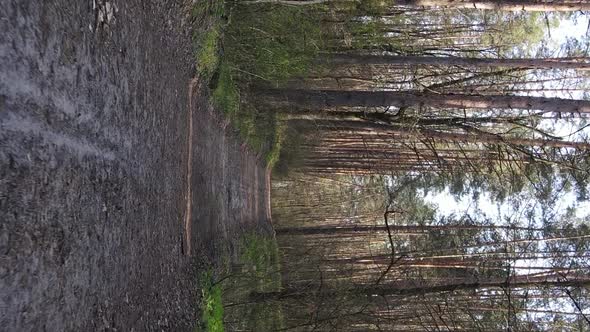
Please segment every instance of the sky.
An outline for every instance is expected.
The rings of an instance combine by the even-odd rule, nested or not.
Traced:
[[[489,195],[485,193],[479,196],[479,199],[475,200],[468,194],[458,199],[452,196],[448,189],[442,192],[429,192],[425,197],[425,201],[437,207],[437,213],[439,217],[452,214],[461,215],[468,213],[473,215],[478,212],[493,220],[498,221],[503,220],[503,218],[519,211],[513,211],[512,205],[508,202],[501,203],[493,203]],[[564,212],[567,207],[576,206],[576,217],[581,218],[585,217],[590,214],[590,202],[576,202],[575,194],[571,192],[561,196],[554,209]]]
[[[548,33],[546,38],[551,38],[551,41],[556,45],[560,45],[564,43],[568,37],[580,39],[588,33],[589,19],[588,15],[581,15],[574,20],[570,19],[566,20],[560,20],[558,27],[551,29],[550,37]]]
[[[509,203],[499,204],[494,204],[487,194],[480,195],[479,199],[475,201],[469,196],[456,199],[450,194],[448,190],[437,193],[430,192],[426,197],[426,201],[437,206],[439,215],[448,215],[452,213],[459,215],[466,213],[473,213],[478,209],[487,216],[496,220],[500,220],[503,215],[513,212]],[[588,30],[590,19],[588,15],[580,15],[575,19],[561,20],[559,26],[551,29],[551,32],[546,35],[552,45],[557,48],[569,38],[576,38],[580,39],[590,32]],[[564,209],[575,204],[575,194],[571,193],[563,195],[555,208],[558,209]],[[577,204],[576,216],[580,218],[590,214],[590,202],[581,202]],[[554,128],[559,136],[565,136],[572,132],[572,128],[566,127],[561,128]]]

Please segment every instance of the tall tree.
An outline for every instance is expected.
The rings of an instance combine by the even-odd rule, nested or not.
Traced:
[[[590,69],[590,63],[588,58],[553,58],[549,59],[537,58],[476,58],[470,57],[442,56],[438,57],[432,56],[406,56],[342,53],[340,54],[329,54],[325,56],[325,61],[333,64],[342,65],[365,65],[380,64],[402,66],[410,67],[418,65],[459,66],[473,67],[508,68],[547,69],[581,69],[586,70]]]
[[[526,0],[397,0],[396,4],[401,5],[439,7],[465,8],[494,10],[515,11],[564,11],[566,12],[590,10],[590,2],[582,0],[562,0],[558,1]]]
[[[383,107],[392,106],[400,108],[426,106],[441,109],[481,109],[485,110],[496,109],[509,109],[532,110],[559,113],[590,113],[590,101],[567,99],[552,97],[511,96],[505,95],[487,95],[483,96],[477,95],[457,94],[447,95],[422,92],[374,91],[345,91],[323,90],[301,90],[265,89],[261,94],[267,101],[280,106],[300,107],[310,109],[323,110],[333,107]]]

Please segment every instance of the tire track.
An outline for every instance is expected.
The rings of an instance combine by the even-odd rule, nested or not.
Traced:
[[[192,104],[193,92],[198,83],[198,78],[193,78],[189,84],[188,101],[188,149],[186,185],[186,203],[184,223],[184,234],[183,253],[189,257],[191,253],[191,234],[192,200],[192,166],[193,156],[192,158],[193,150],[193,108]]]

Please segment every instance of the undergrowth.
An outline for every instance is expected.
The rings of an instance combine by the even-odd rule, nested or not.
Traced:
[[[238,269],[234,270],[235,276],[224,285],[224,299],[227,299],[226,303],[234,303],[227,308],[226,315],[227,319],[234,322],[232,330],[263,331],[275,331],[284,328],[284,318],[281,306],[274,302],[258,302],[252,303],[249,296],[251,292],[273,292],[281,289],[281,280],[278,247],[275,238],[253,234],[248,234],[241,239],[239,252]]]
[[[300,167],[302,162],[305,158],[305,152],[302,148],[303,144],[313,144],[313,138],[306,138],[304,134],[305,129],[294,126],[285,126],[282,131],[282,145],[279,151],[280,157],[278,157],[273,169],[273,175],[279,178],[288,176],[289,172],[293,169]]]
[[[202,328],[207,332],[224,332],[224,310],[222,300],[222,290],[221,285],[213,283],[213,277],[211,272],[207,272],[202,275],[201,279],[202,301],[201,305],[203,326],[197,328],[197,332]]]
[[[223,22],[226,10],[224,0],[201,0],[193,5],[191,15],[193,21],[201,23],[205,28],[204,32],[196,29],[193,34],[193,42],[195,49],[196,64],[198,73],[207,80],[212,78],[219,64],[220,58],[220,43],[223,31]]]
[[[320,32],[319,17],[315,15],[313,7],[309,6],[302,8],[272,4],[257,4],[241,5],[237,3],[229,4],[219,0],[209,0],[194,6],[192,14],[194,18],[207,21],[208,30],[204,33],[193,37],[196,45],[197,70],[202,77],[209,81],[212,89],[211,98],[214,107],[222,112],[249,147],[262,156],[270,168],[279,160],[283,131],[280,118],[274,111],[258,109],[250,97],[249,90],[255,85],[270,85],[277,86],[291,78],[304,75],[312,66],[313,61],[321,47],[322,41]]]
[[[240,92],[233,75],[231,68],[226,62],[222,62],[218,69],[218,77],[215,88],[212,93],[212,100],[215,107],[220,110],[230,119],[234,119],[238,114],[240,107]]]
[[[202,38],[199,43],[199,47],[196,55],[197,61],[197,69],[200,74],[206,78],[210,78],[216,70],[218,66],[219,60],[219,54],[218,46],[220,35],[219,26],[213,26],[206,32]]]
[[[227,268],[225,276],[215,279],[211,271],[204,272],[200,278],[200,287],[202,291],[201,314],[201,325],[197,326],[196,331],[211,332],[221,332],[227,330],[272,331],[284,328],[284,319],[282,309],[276,302],[263,302],[251,303],[249,295],[253,292],[273,292],[281,289],[281,281],[278,245],[275,238],[252,233],[242,237],[239,242],[237,259],[232,266]]]
[[[274,238],[261,236],[256,234],[249,234],[243,238],[241,246],[241,255],[240,260],[250,274],[258,280],[258,286],[256,290],[260,292],[274,290],[280,288],[279,262],[279,253],[277,243]]]
[[[233,9],[231,22],[226,30],[226,38],[224,42],[226,59],[239,69],[239,74],[242,81],[257,81],[261,80],[271,84],[278,84],[293,77],[305,74],[311,67],[314,59],[321,48],[322,42],[319,20],[311,6],[300,7],[271,4],[261,4],[259,5],[238,5]]]

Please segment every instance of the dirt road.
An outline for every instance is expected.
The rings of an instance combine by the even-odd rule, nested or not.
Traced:
[[[188,8],[173,1],[126,0],[122,1],[29,1],[5,0],[0,5],[0,331],[190,330],[196,322],[197,271],[205,256],[212,258],[233,245],[239,232],[258,225],[269,217],[267,200],[268,182],[265,168],[231,133],[209,107],[201,82],[193,80],[195,73]]]

